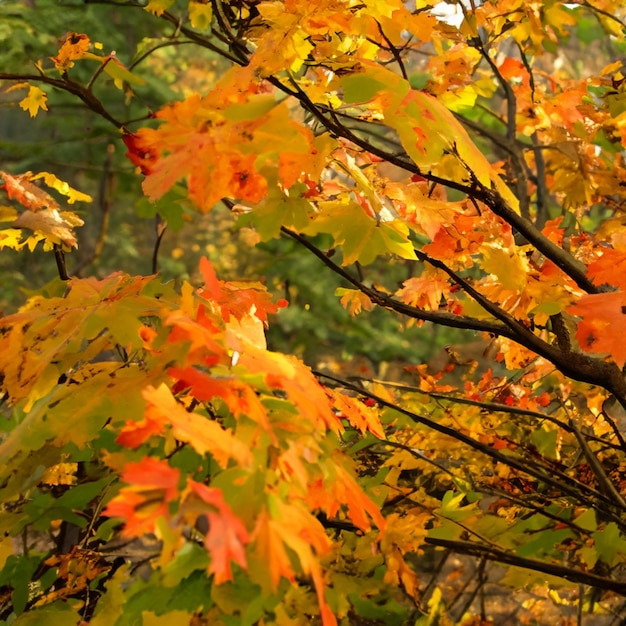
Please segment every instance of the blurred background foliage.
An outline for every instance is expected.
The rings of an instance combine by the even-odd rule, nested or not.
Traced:
[[[165,281],[187,279],[199,284],[198,263],[201,256],[209,257],[222,279],[262,280],[272,292],[290,302],[271,322],[268,339],[272,348],[300,356],[313,366],[370,375],[387,374],[389,369],[426,361],[444,345],[473,339],[460,331],[426,326],[406,328],[406,323],[393,313],[376,310],[366,316],[352,318],[339,302],[334,290],[345,285],[320,262],[292,240],[280,239],[256,246],[254,232],[238,226],[227,208],[219,205],[208,215],[197,215],[174,190],[154,206],[141,194],[141,177],[126,158],[120,132],[113,125],[85,108],[74,96],[46,86],[49,110],[32,118],[18,106],[24,90],[8,91],[9,82],[0,85],[0,169],[13,173],[48,171],[93,197],[93,203],[72,206],[86,222],[78,231],[79,249],[67,255],[68,269],[73,275],[101,277],[116,270],[138,275],[152,273],[158,226],[156,212],[170,218],[158,250],[158,270]],[[107,76],[99,75],[93,91],[117,120],[142,122],[165,103],[196,92],[205,93],[228,66],[228,62],[209,50],[170,39],[175,27],[136,6],[42,0],[23,2],[0,2],[0,66],[3,72],[35,74],[38,61],[47,69],[67,31],[87,34],[92,42],[101,42],[104,55],[114,51],[118,59],[145,81],[130,93],[118,90]],[[0,310],[7,314],[17,309],[27,297],[57,277],[54,256],[38,247],[34,252],[5,250],[0,253]],[[383,258],[368,269],[368,278],[399,286],[409,275],[406,266]],[[87,62],[72,68],[72,79],[87,84],[92,79]]]

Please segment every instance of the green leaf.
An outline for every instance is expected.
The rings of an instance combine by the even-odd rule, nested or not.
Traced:
[[[330,201],[320,204],[320,214],[302,231],[308,234],[328,233],[332,235],[336,245],[342,245],[344,255],[343,264],[348,265],[357,261],[364,265],[371,263],[379,256],[386,255],[392,253],[406,259],[416,259],[413,245],[409,238],[409,229],[404,223],[398,220],[388,221],[377,220],[366,214],[365,210],[353,202]]]
[[[522,568],[510,566],[504,576],[499,582],[513,589],[531,589],[534,587],[540,587],[544,588],[549,585],[554,588],[561,588],[565,587],[574,588],[578,585],[558,577]]]
[[[544,556],[554,555],[555,553],[559,553],[557,546],[564,541],[574,537],[573,532],[569,529],[563,529],[559,530],[541,530],[532,540],[521,546],[517,550],[518,555],[524,557],[540,558]]]
[[[340,80],[340,84],[343,89],[343,100],[346,104],[363,103],[370,101],[382,92],[386,90],[387,86],[376,78],[370,75],[361,73],[347,74]]]
[[[81,621],[81,617],[79,613],[72,608],[68,603],[59,601],[49,605],[31,610],[21,615],[13,622],[14,626],[65,626],[77,624]]]
[[[29,597],[31,580],[41,561],[41,557],[36,556],[28,557],[11,555],[7,559],[4,567],[0,573],[0,585],[10,585],[12,589],[11,598],[14,612],[18,615],[24,611]]]
[[[465,493],[458,493],[449,490],[443,496],[440,508],[436,512],[441,515],[454,521],[462,521],[476,514],[476,503],[471,503],[462,507],[462,503],[465,499]]]
[[[588,509],[573,521],[578,526],[586,530],[592,531],[596,531],[597,529],[596,512],[592,509]]]
[[[36,530],[42,531],[50,528],[51,522],[60,519],[73,523],[81,528],[85,527],[87,522],[85,518],[77,514],[72,510],[58,505],[57,501],[50,493],[44,493],[33,496],[33,499],[24,507],[25,517],[23,524],[30,524]]]
[[[155,202],[151,202],[145,195],[135,202],[136,211],[138,216],[142,218],[153,218],[158,215],[167,222],[167,226],[175,232],[181,230],[185,223],[184,217],[189,203],[187,199],[187,190],[181,185],[175,185]]]
[[[408,608],[391,599],[381,604],[378,598],[359,597],[356,593],[349,594],[349,599],[357,615],[367,620],[377,621],[388,626],[402,626],[407,624],[408,612]]]
[[[557,446],[558,432],[556,429],[552,430],[541,428],[532,432],[531,436],[531,440],[537,449],[539,453],[548,458],[555,460],[557,459]]]
[[[626,541],[619,531],[618,526],[613,522],[609,522],[604,529],[592,533],[595,549],[600,559],[610,566],[622,561],[626,551]]]
[[[104,62],[104,72],[113,78],[114,84],[118,89],[122,89],[124,82],[133,85],[144,85],[146,81],[142,78],[134,74],[126,68],[118,61],[113,57],[111,57]]]
[[[196,570],[206,570],[209,564],[209,558],[206,549],[195,544],[190,543],[186,543],[178,552],[174,558],[164,567],[163,571],[164,575],[163,580],[163,584],[168,587],[173,587],[179,585],[182,580],[188,577]]]
[[[298,183],[289,188],[289,194],[282,193],[278,186],[271,186],[267,197],[249,213],[241,215],[237,223],[241,226],[253,226],[263,242],[280,236],[281,226],[298,231],[302,231],[307,225],[309,221],[310,203],[301,196],[309,190],[304,184]]]
[[[233,582],[228,582],[218,585],[214,585],[211,592],[211,598],[224,614],[229,615],[235,615],[239,613],[243,614],[240,622],[242,626],[253,626],[263,615],[263,606],[267,598],[259,586],[253,584],[247,579],[243,577],[236,577]]]

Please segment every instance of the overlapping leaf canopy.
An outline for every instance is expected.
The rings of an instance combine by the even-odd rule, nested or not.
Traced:
[[[164,220],[182,221],[182,205],[167,198],[185,197],[202,214],[223,203],[257,242],[289,237],[345,282],[336,294],[353,316],[380,308],[413,324],[453,327],[478,335],[481,355],[466,359],[452,350],[442,372],[414,362],[393,379],[310,370],[300,359],[268,349],[264,331],[287,301],[271,297],[260,281],[220,281],[208,260],[201,263],[202,287],[163,285],[159,277],[134,277],[121,272],[102,278],[72,278],[66,264],[83,219],[51,194],[66,196],[69,204],[90,200],[54,175],[0,172],[8,203],[0,208],[0,247],[53,250],[61,279],[32,297],[17,313],[0,318],[0,376],[11,415],[0,449],[5,462],[0,477],[5,597],[0,617],[17,625],[43,619],[112,624],[162,623],[288,624],[477,622],[488,615],[474,600],[489,576],[487,562],[509,566],[500,584],[541,592],[578,611],[621,611],[618,598],[626,595],[620,573],[626,561],[625,439],[622,428],[626,409],[626,243],[624,142],[626,71],[616,57],[626,49],[624,11],[619,1],[439,3],[372,0],[198,1],[151,0],[144,9],[173,27],[154,49],[185,42],[226,58],[231,68],[205,93],[194,93],[128,121],[105,107],[97,89],[110,84],[130,101],[151,78],[135,65],[83,33],[70,32],[32,74],[0,74],[15,89],[29,89],[19,105],[33,117],[53,107],[55,89],[71,94],[118,130],[147,198]],[[475,590],[464,603],[450,593],[455,577],[426,579],[423,557],[435,547],[479,560]],[[35,551],[17,549],[12,536],[51,529],[53,539]],[[540,623],[554,623],[545,603],[528,610]],[[89,81],[78,72],[93,67]]]

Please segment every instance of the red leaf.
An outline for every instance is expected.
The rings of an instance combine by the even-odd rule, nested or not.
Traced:
[[[146,457],[139,462],[127,464],[122,476],[122,480],[130,485],[123,488],[117,496],[110,501],[102,515],[110,517],[121,517],[125,522],[123,533],[132,536],[140,536],[146,533],[154,532],[156,521],[161,517],[167,517],[169,513],[169,503],[178,497],[179,470],[171,467],[166,461]]]
[[[204,544],[211,557],[209,572],[215,575],[215,582],[219,584],[233,579],[231,565],[233,561],[243,568],[247,567],[245,551],[245,546],[251,539],[242,521],[236,517],[224,499],[221,491],[190,480],[189,485],[202,501],[217,510],[206,512],[209,524],[209,528],[205,537]]]
[[[263,285],[257,282],[230,282],[218,280],[210,261],[204,256],[200,262],[200,269],[205,282],[203,287],[198,290],[198,295],[206,300],[212,300],[219,305],[224,320],[228,321],[231,315],[240,320],[246,315],[253,315],[265,323],[267,322],[267,315],[275,313],[287,304],[285,300],[281,300],[276,303],[272,303],[272,296],[268,293]]]
[[[151,174],[152,168],[157,158],[157,153],[152,147],[145,147],[141,135],[126,132],[123,136],[122,139],[129,151],[124,155],[135,165],[140,168],[142,174],[147,175]]]

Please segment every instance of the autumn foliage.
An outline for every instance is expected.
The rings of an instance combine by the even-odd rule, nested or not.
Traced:
[[[268,290],[260,277],[221,281],[207,258],[200,263],[201,284],[164,282],[159,275],[76,276],[71,258],[88,213],[63,207],[92,200],[51,172],[1,172],[0,247],[26,254],[41,243],[58,269],[59,279],[32,293],[19,310],[0,318],[0,374],[6,419],[1,442],[0,620],[8,624],[324,624],[419,624],[556,623],[550,604],[563,605],[563,624],[609,612],[624,618],[626,547],[626,197],[626,70],[616,58],[626,50],[626,12],[618,0],[403,3],[399,0],[148,1],[146,18],[172,26],[152,50],[184,42],[210,51],[230,64],[207,92],[189,94],[128,121],[103,105],[102,88],[131,101],[150,78],[145,52],[109,51],[88,33],[68,32],[30,74],[0,72],[4,87],[31,116],[46,115],[59,91],[70,95],[117,131],[115,149],[125,152],[149,202],[168,209],[157,221],[162,237],[167,220],[187,210],[167,198],[183,197],[198,215],[224,204],[256,243],[289,238],[345,283],[335,294],[353,317],[381,309],[428,333],[433,325],[464,330],[484,347],[483,357],[464,360],[454,352],[439,371],[415,361],[387,378],[344,367],[326,368],[268,348],[265,332],[289,302]],[[494,583],[509,589],[521,605],[513,617],[483,594]]]

